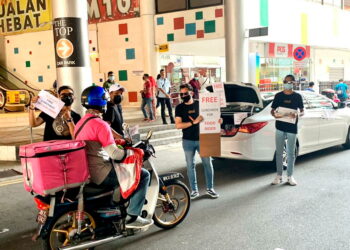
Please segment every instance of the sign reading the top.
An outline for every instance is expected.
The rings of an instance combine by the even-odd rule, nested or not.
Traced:
[[[88,5],[89,13],[88,11],[89,19],[89,23],[97,23],[116,20],[131,18],[140,16],[140,0],[88,0]]]
[[[0,34],[3,35],[21,33],[35,31],[47,30],[51,28],[51,25],[44,25],[51,22],[51,13],[50,0],[0,0]]]

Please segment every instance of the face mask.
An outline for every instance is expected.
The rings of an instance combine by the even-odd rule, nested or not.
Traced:
[[[185,103],[189,102],[191,100],[191,96],[190,95],[186,95],[186,96],[181,97],[182,101]]]
[[[115,79],[115,77],[114,76],[110,76],[108,77],[110,81],[114,81]]]
[[[114,104],[118,104],[117,105],[121,103],[123,99],[123,96],[119,95],[115,95],[117,96],[114,96],[113,100]]]
[[[285,90],[289,90],[293,89],[293,84],[289,83],[285,83],[284,85],[283,83],[283,86]]]
[[[60,99],[65,103],[65,106],[71,106],[73,102],[74,101],[72,96],[65,96]]]
[[[193,79],[198,80],[199,80],[199,77],[196,77]]]

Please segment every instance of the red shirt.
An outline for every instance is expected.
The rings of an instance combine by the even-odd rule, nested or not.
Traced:
[[[152,98],[153,96],[152,85],[150,81],[148,81],[144,83],[144,97],[147,98]]]

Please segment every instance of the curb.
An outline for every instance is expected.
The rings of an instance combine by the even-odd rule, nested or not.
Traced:
[[[19,161],[19,146],[0,146],[0,161]]]

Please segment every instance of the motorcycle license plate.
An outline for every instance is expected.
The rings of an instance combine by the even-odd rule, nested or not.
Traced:
[[[37,216],[37,217],[36,221],[40,224],[44,225],[47,219],[48,215],[48,210],[40,210]]]

